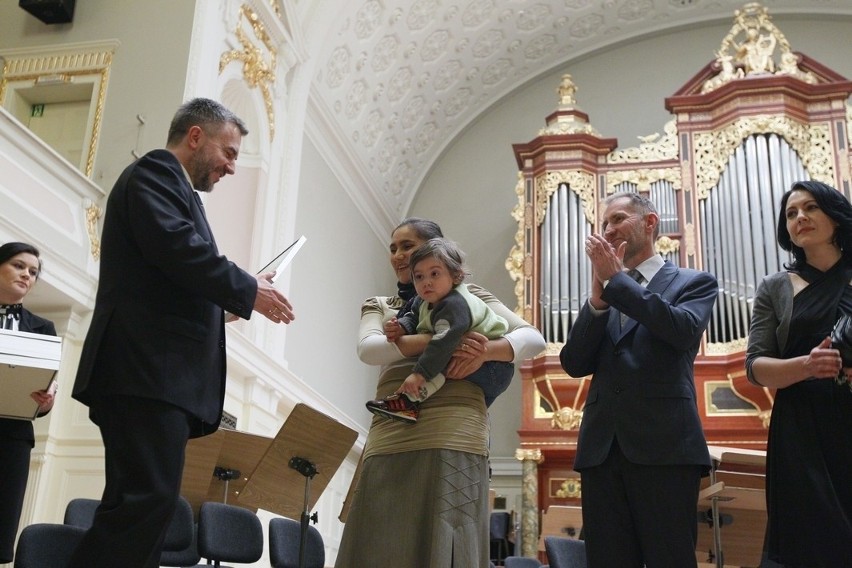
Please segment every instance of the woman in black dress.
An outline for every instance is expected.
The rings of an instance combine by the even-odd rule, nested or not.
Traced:
[[[766,490],[768,518],[766,544],[768,558],[787,567],[829,567],[852,566],[852,392],[849,381],[852,369],[843,367],[839,351],[831,346],[830,333],[840,314],[852,314],[852,207],[843,194],[822,182],[797,182],[782,198],[777,230],[778,244],[794,256],[786,271],[765,277],[756,293],[750,330],[746,364],[750,381],[777,390],[768,437]]]
[[[33,425],[30,421],[5,418],[0,418],[0,462],[3,468],[3,495],[0,499],[0,563],[12,562],[14,554],[14,544],[22,509],[29,470],[30,453],[34,445]],[[11,242],[0,246],[0,328],[50,335],[56,335],[54,324],[50,321],[35,315],[22,307],[21,303],[38,278],[41,268],[38,249],[25,243]],[[39,416],[43,416],[52,408],[54,401],[53,393],[38,390],[31,395],[39,405]]]

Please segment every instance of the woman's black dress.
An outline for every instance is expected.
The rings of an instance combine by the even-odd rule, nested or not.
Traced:
[[[811,379],[777,390],[769,433],[766,489],[768,510],[767,543],[769,558],[790,567],[852,567],[852,393],[847,383],[839,384],[833,379]],[[852,313],[852,287],[848,286],[850,273],[841,263],[824,273],[807,266],[799,274],[810,284],[795,296],[789,338],[782,359],[805,355],[829,335],[839,313]]]

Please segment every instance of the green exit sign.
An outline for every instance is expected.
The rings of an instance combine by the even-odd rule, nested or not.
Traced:
[[[44,112],[44,104],[33,104],[32,107],[31,113],[31,117],[42,117]]]

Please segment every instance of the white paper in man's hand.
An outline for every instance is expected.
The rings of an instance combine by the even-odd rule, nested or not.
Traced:
[[[306,236],[302,235],[287,247],[267,264],[259,270],[257,274],[262,274],[275,271],[275,275],[271,279],[272,284],[276,282],[284,270],[294,258],[306,240]]]

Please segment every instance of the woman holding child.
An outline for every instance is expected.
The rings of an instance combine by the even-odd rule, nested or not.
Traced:
[[[369,432],[336,563],[336,568],[417,566],[427,568],[467,568],[488,566],[488,426],[482,389],[469,381],[450,380],[421,404],[418,423],[408,424],[378,416],[374,418]],[[376,398],[381,399],[398,391],[432,336],[424,334],[405,335],[390,343],[385,335],[384,324],[394,318],[415,295],[409,263],[411,253],[429,239],[443,237],[439,225],[430,221],[409,217],[393,231],[390,246],[391,264],[398,278],[398,294],[371,298],[362,305],[358,352],[362,362],[381,366]],[[445,372],[448,379],[464,378],[489,361],[511,361],[516,363],[542,352],[546,344],[540,333],[482,288],[469,283],[468,289],[508,322],[508,333],[502,338],[489,340],[477,333],[466,334]]]

